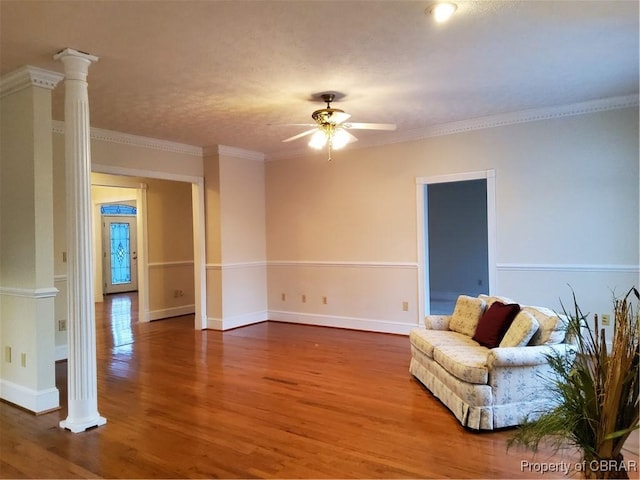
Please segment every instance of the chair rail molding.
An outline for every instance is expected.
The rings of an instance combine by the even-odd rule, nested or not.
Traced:
[[[266,266],[299,267],[318,267],[341,268],[386,268],[393,269],[397,268],[406,269],[418,269],[418,262],[393,262],[371,261],[339,261],[333,260],[327,261],[305,260],[276,260],[274,261],[268,261]]]
[[[194,266],[194,260],[184,260],[180,261],[176,261],[154,262],[148,262],[148,268],[154,268],[173,267],[177,267]]]
[[[610,264],[548,264],[526,263],[497,263],[496,267],[498,271],[519,271],[528,272],[535,271],[558,272],[606,272],[629,273],[640,273],[640,265]]]
[[[239,262],[217,263],[206,263],[206,270],[228,270],[232,269],[253,268],[258,268],[267,266],[267,261],[247,261],[245,262]]]
[[[5,296],[10,296],[30,298],[38,299],[41,298],[48,298],[55,297],[60,291],[55,287],[50,287],[34,289],[30,289],[7,287],[0,286],[0,295]]]

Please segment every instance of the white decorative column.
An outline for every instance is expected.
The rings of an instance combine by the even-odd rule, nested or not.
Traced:
[[[0,333],[3,355],[0,364],[0,398],[38,414],[59,408],[60,397],[55,381],[55,298],[58,291],[54,286],[54,240],[53,147],[51,109],[51,92],[63,78],[62,74],[31,66],[25,66],[0,77]]]
[[[105,424],[107,419],[100,416],[97,407],[97,378],[96,355],[95,314],[93,284],[91,194],[91,179],[90,130],[87,79],[88,69],[91,63],[97,61],[97,57],[68,48],[55,55],[54,59],[63,61],[65,77],[65,151],[68,270],[67,274],[68,288],[68,418],[60,422],[60,426],[76,433]]]

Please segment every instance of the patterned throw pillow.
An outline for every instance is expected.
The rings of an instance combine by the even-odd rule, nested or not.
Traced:
[[[449,325],[450,330],[463,334],[469,337],[473,337],[479,321],[485,309],[486,305],[485,301],[481,299],[464,295],[460,295],[457,300]]]
[[[539,325],[536,319],[529,313],[523,310],[518,313],[499,345],[499,347],[519,347],[526,346],[534,334],[538,331]]]
[[[504,304],[513,304],[517,303],[517,302],[507,297],[502,296],[481,294],[477,298],[483,299],[486,303],[488,308],[496,301],[500,302]]]
[[[563,342],[565,338],[568,325],[568,319],[563,315],[559,315],[551,309],[543,307],[526,306],[522,309],[529,313],[538,321],[539,327],[538,331],[534,334],[529,343],[531,345],[559,344]]]

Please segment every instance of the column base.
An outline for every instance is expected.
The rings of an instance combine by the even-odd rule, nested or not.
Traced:
[[[107,424],[107,419],[98,415],[91,418],[76,420],[71,419],[67,418],[67,419],[60,422],[59,426],[72,432],[73,433],[78,433],[83,432],[89,429],[101,426]]]

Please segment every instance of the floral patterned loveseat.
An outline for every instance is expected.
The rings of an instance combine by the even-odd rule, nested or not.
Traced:
[[[540,394],[543,383],[541,378],[553,375],[546,356],[554,351],[573,359],[576,349],[572,343],[565,343],[567,318],[543,307],[521,306],[507,298],[481,295],[477,298],[461,295],[457,300],[453,314],[448,316],[426,315],[423,327],[413,329],[410,333],[411,355],[410,372],[450,409],[463,426],[473,429],[489,430],[521,424],[525,417],[535,418],[537,414],[550,406],[550,399]],[[512,318],[501,327],[505,331],[499,331],[494,325],[494,342],[500,342],[497,346],[483,341],[487,347],[477,341],[482,325],[486,326],[489,312],[508,309]]]

